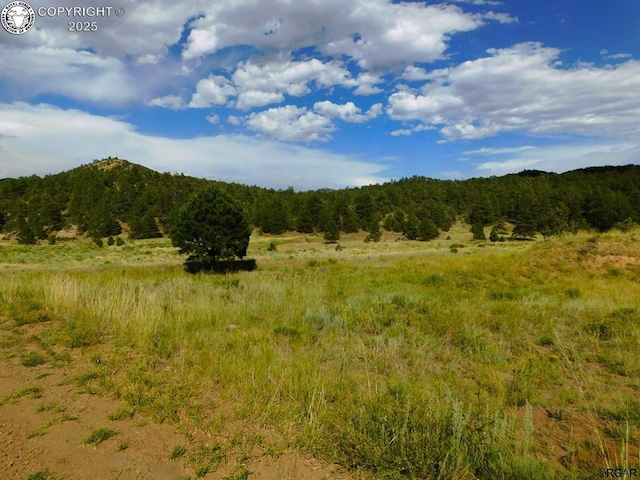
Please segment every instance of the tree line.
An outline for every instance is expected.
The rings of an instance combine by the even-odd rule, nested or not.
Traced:
[[[505,176],[462,180],[439,180],[416,176],[365,187],[297,192],[292,188],[277,190],[239,184],[213,181],[172,173],[162,173],[119,159],[109,158],[59,174],[0,180],[0,229],[5,235],[14,234],[21,243],[34,243],[74,224],[80,234],[96,238],[119,235],[126,223],[130,238],[150,238],[169,234],[179,208],[195,193],[207,185],[214,184],[241,203],[253,227],[269,234],[297,231],[303,233],[321,232],[329,242],[337,240],[342,232],[368,231],[367,240],[378,241],[383,230],[402,233],[409,240],[428,240],[449,229],[459,217],[472,225],[478,238],[483,228],[508,222],[514,225],[513,238],[526,238],[538,233],[549,235],[586,229],[603,231],[640,222],[640,166],[594,167],[558,174],[530,170]]]

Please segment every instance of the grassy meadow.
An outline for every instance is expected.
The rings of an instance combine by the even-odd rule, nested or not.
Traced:
[[[471,242],[468,226],[459,224],[433,242],[407,242],[385,232],[382,243],[363,243],[364,234],[343,236],[339,248],[313,235],[252,236],[248,257],[258,260],[258,270],[224,275],[189,275],[168,239],[129,241],[120,247],[73,241],[29,247],[6,242],[0,244],[0,338],[6,353],[24,329],[38,323],[38,351],[21,353],[24,362],[45,362],[62,369],[73,353],[91,356],[94,366],[82,380],[84,389],[119,397],[127,404],[123,415],[144,414],[179,427],[186,441],[167,454],[198,465],[196,476],[204,477],[221,465],[236,462],[236,478],[247,478],[246,459],[258,455],[277,455],[293,447],[343,466],[361,478],[492,479],[597,478],[599,468],[640,468],[640,231],[569,235],[531,242]]]

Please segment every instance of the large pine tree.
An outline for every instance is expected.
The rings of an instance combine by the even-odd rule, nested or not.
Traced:
[[[251,233],[251,228],[248,222],[246,213],[238,201],[215,185],[210,185],[197,193],[186,202],[178,213],[171,229],[171,238],[174,245],[180,248],[180,252],[189,254],[189,260],[216,262],[222,260],[232,260],[236,258],[243,258],[246,254]]]

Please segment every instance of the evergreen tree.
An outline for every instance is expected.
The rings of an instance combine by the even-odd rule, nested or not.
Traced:
[[[405,225],[404,234],[407,239],[412,240],[416,240],[420,234],[420,221],[416,215],[412,213],[409,216]]]
[[[26,245],[34,245],[38,242],[35,234],[28,222],[24,221],[20,224],[16,238],[18,243]]]
[[[365,242],[371,242],[369,241],[378,242],[381,240],[382,233],[380,229],[380,221],[378,215],[373,215],[373,217],[370,221],[367,229],[369,233],[367,237],[365,238]]]
[[[339,241],[340,237],[340,233],[336,220],[331,219],[325,229],[324,238],[327,243],[335,243]]]
[[[438,238],[439,234],[439,231],[434,221],[430,218],[424,218],[419,225],[419,237],[418,237],[420,241],[426,241]]]
[[[311,233],[320,225],[320,218],[323,208],[322,202],[319,196],[316,192],[312,192],[303,199],[297,221],[297,231],[303,233]]]
[[[110,206],[111,205],[107,197],[102,197],[98,204],[92,209],[90,211],[87,224],[87,229],[91,237],[96,238],[108,237],[110,235],[118,235],[122,232],[122,228],[117,220],[113,211]]]
[[[470,231],[473,235],[473,240],[486,240],[486,237],[482,223],[480,221],[476,221],[472,226]]]
[[[171,230],[171,237],[173,245],[180,248],[180,252],[189,254],[188,260],[216,262],[220,260],[232,260],[236,257],[243,258],[246,254],[251,233],[251,228],[248,222],[246,213],[238,201],[215,185],[209,185],[191,197],[179,211]]]
[[[344,231],[348,233],[355,233],[359,231],[359,223],[356,211],[354,205],[349,205],[346,211],[344,223]]]
[[[156,238],[163,236],[158,229],[156,222],[151,212],[147,211],[143,216],[133,216],[129,225],[130,229],[129,238],[137,239]],[[113,233],[109,234],[113,236]]]
[[[491,242],[494,242],[499,241],[499,237],[500,238],[496,227],[494,226],[491,230],[489,238]]]
[[[360,225],[364,228],[368,230],[372,223],[373,218],[375,213],[380,213],[376,211],[375,204],[372,195],[367,191],[365,191],[356,198],[355,209],[360,221]]]

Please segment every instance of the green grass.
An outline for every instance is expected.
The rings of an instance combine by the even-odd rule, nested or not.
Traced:
[[[109,420],[114,421],[118,421],[132,419],[135,414],[134,410],[128,407],[123,407],[108,415]]]
[[[248,449],[251,437],[266,428],[276,432],[285,443],[374,478],[584,478],[606,465],[638,464],[640,367],[640,246],[637,232],[569,236],[534,242],[471,243],[467,229],[453,227],[448,241],[398,242],[386,233],[380,243],[365,244],[359,236],[341,238],[342,251],[323,243],[320,237],[279,236],[277,250],[266,252],[273,236],[253,237],[248,255],[258,258],[258,271],[218,276],[185,274],[168,240],[131,242],[121,249],[92,249],[80,244],[34,246],[35,264],[21,266],[22,250],[11,246],[3,261],[12,266],[0,285],[5,311],[12,299],[21,298],[20,312],[46,312],[52,320],[48,342],[61,348],[101,349],[90,358],[98,368],[75,379],[84,388],[106,387],[127,405],[109,417],[114,421],[134,412],[178,426],[183,432],[203,431],[217,438],[240,438],[197,448],[176,446],[170,458],[186,457],[199,478]],[[263,439],[261,449],[282,448]],[[562,456],[552,444],[567,446]],[[142,256],[146,265],[135,266]]]
[[[174,460],[184,456],[187,451],[186,447],[182,445],[175,445],[171,453],[170,458],[172,460]]]
[[[7,404],[13,404],[18,402],[23,399],[36,399],[42,397],[43,389],[40,387],[26,387],[8,395],[3,398],[0,398],[0,405]]]
[[[92,431],[85,441],[85,443],[90,445],[97,446],[117,434],[117,432],[111,429],[103,427],[101,427]]]
[[[32,367],[44,364],[46,361],[46,357],[42,353],[33,351],[21,357],[21,364],[26,367]]]
[[[45,471],[39,471],[29,475],[26,478],[26,480],[55,480],[60,477],[57,477],[51,474],[48,470],[43,470]]]

